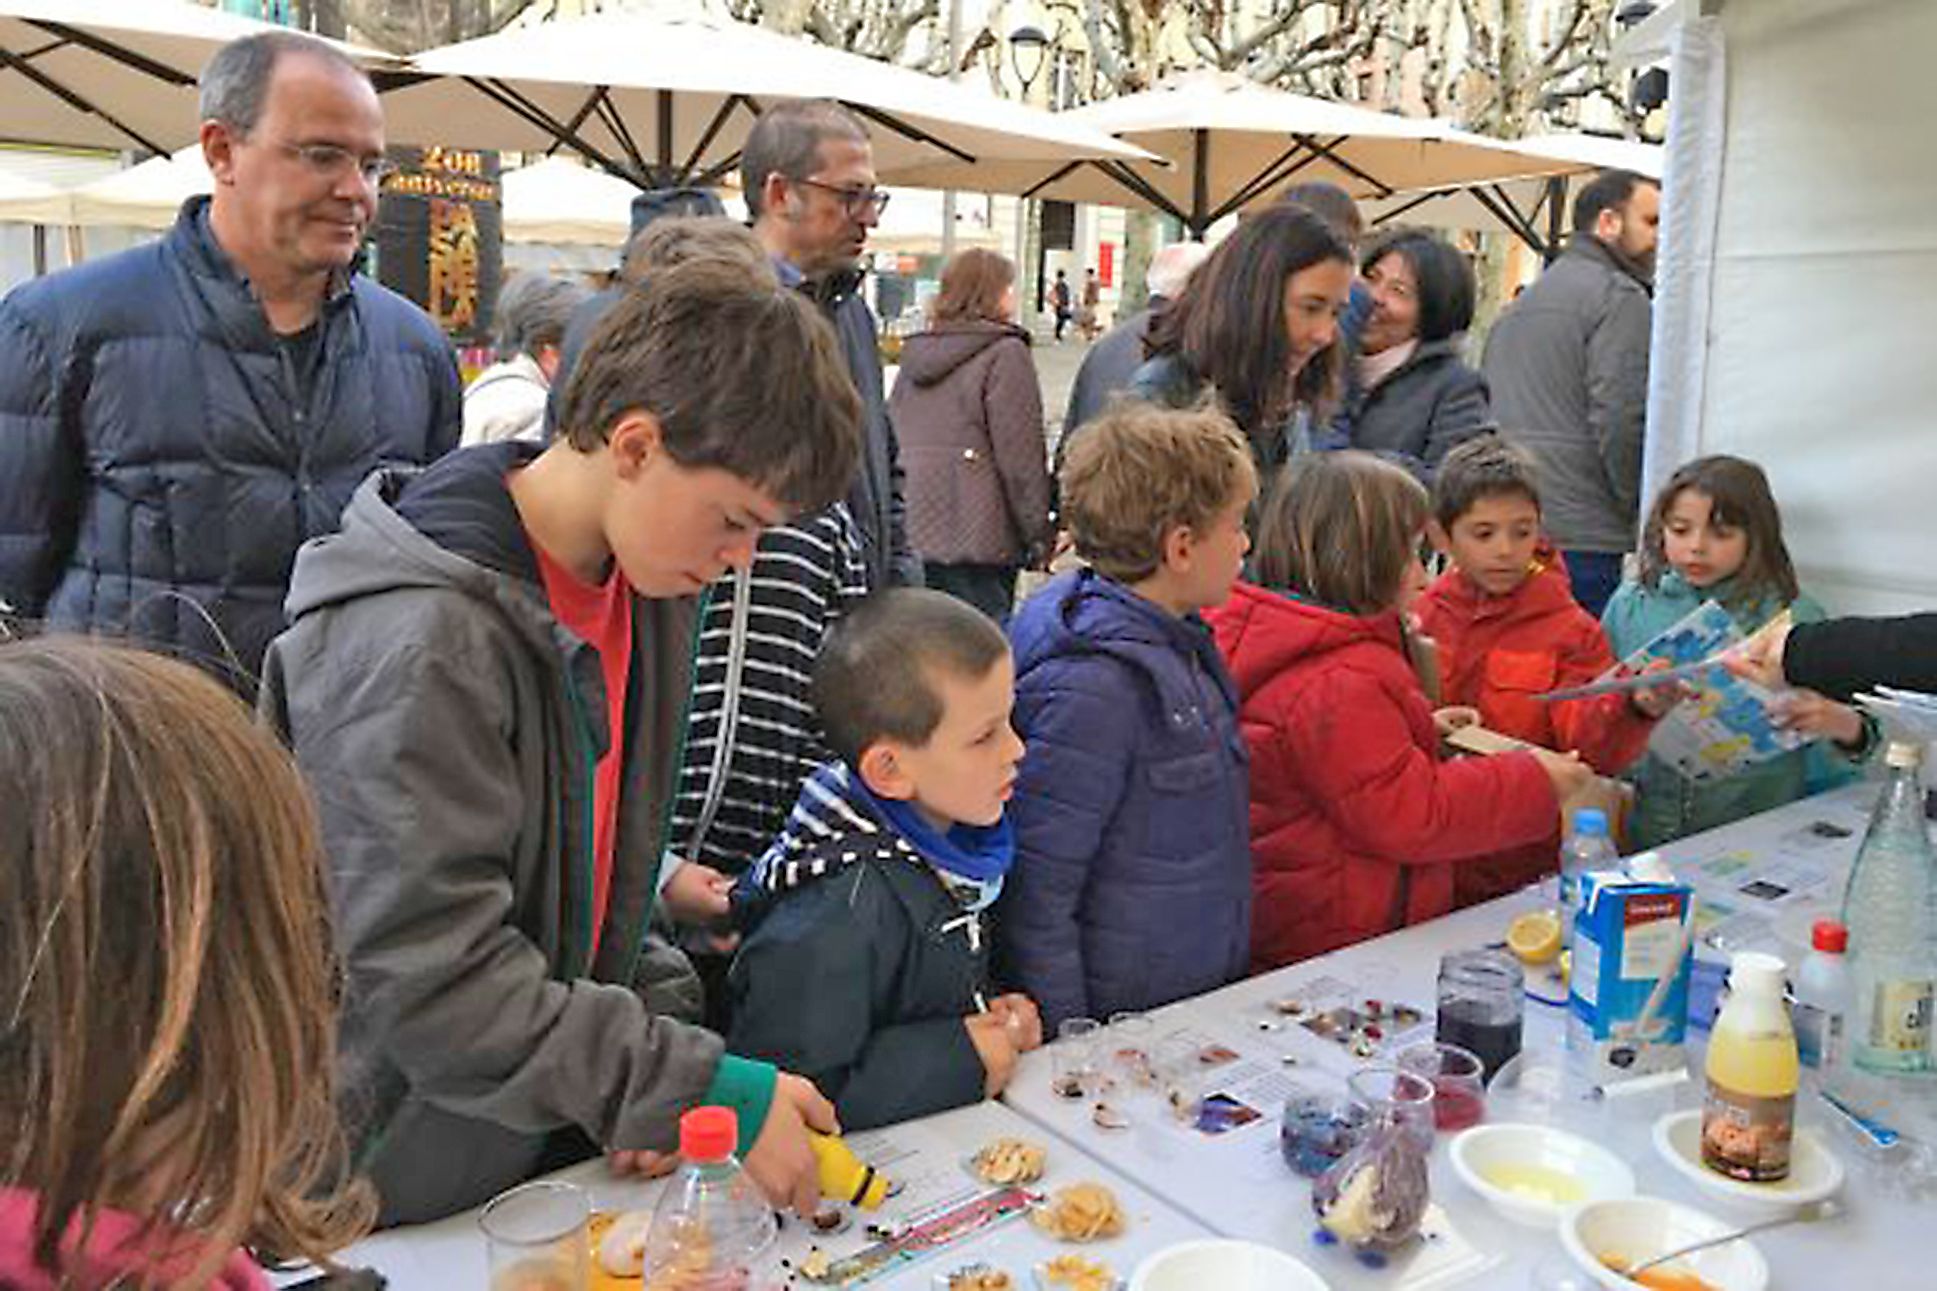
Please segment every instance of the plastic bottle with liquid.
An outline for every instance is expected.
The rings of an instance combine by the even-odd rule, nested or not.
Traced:
[[[1715,1020],[1706,1059],[1707,1087],[1702,1117],[1701,1155],[1706,1168],[1744,1182],[1767,1183],[1785,1179],[1789,1173],[1795,1104],[1800,1072],[1796,1041],[1784,995],[1785,965],[1779,958],[1756,952],[1737,952],[1731,961],[1728,1002]]]
[[[1564,927],[1571,931],[1571,920],[1580,905],[1581,875],[1587,872],[1618,869],[1620,862],[1618,851],[1610,835],[1606,812],[1597,808],[1581,808],[1574,811],[1572,835],[1561,851],[1559,881],[1559,902]]]
[[[751,1291],[769,1284],[759,1269],[760,1260],[777,1238],[774,1212],[742,1168],[736,1154],[738,1125],[736,1114],[726,1107],[704,1106],[687,1111],[680,1120],[680,1152],[683,1163],[656,1205],[646,1240],[644,1280],[651,1287],[676,1287],[686,1291]]]
[[[1844,897],[1842,921],[1848,929],[1850,970],[1854,985],[1854,1013],[1849,1030],[1851,1057],[1856,1068],[1885,1076],[1930,1072],[1933,993],[1937,980],[1937,878],[1933,877],[1933,853],[1924,818],[1920,774],[1923,751],[1918,743],[1892,741],[1885,756],[1889,777],[1854,862]]]
[[[1839,920],[1817,920],[1812,928],[1812,947],[1795,979],[1792,1017],[1801,1065],[1817,1072],[1820,1080],[1827,1083],[1842,1066],[1847,1052],[1847,1032],[1854,1001],[1854,989],[1848,962],[1848,930]]]

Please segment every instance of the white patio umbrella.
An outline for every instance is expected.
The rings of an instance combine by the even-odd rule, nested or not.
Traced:
[[[199,144],[182,148],[170,156],[153,158],[70,191],[70,223],[79,227],[114,226],[163,231],[174,225],[183,202],[193,195],[212,192],[213,180],[204,162]]]
[[[973,176],[992,163],[1023,159],[1054,164],[1085,159],[1142,160],[1148,155],[1066,117],[1051,115],[954,83],[713,15],[697,13],[608,12],[566,21],[542,23],[424,52],[402,73],[378,73],[390,138],[401,141],[537,151],[562,143],[612,172],[654,184],[714,184],[737,167],[740,144],[764,105],[784,97],[830,97],[841,101],[871,126],[876,168],[883,182],[901,182],[900,173],[941,159],[961,163]],[[968,188],[994,192],[978,177]]]
[[[193,140],[199,127],[196,78],[205,61],[225,43],[245,35],[282,28],[179,0],[0,0],[0,139],[164,154]],[[337,46],[367,67],[398,65],[398,61],[377,51]]]
[[[0,171],[0,222],[55,226],[69,224],[71,207],[67,190],[32,177]]]
[[[1664,149],[1659,145],[1592,135],[1560,133],[1523,138],[1514,145],[1525,152],[1552,157],[1575,167],[1570,174],[1427,190],[1360,202],[1369,227],[1415,225],[1450,231],[1510,233],[1544,255],[1556,254],[1569,229],[1571,200],[1580,187],[1603,169],[1624,169],[1659,180],[1664,167]]]
[[[502,231],[506,243],[537,243],[608,247],[622,247],[630,233],[630,204],[640,190],[631,183],[560,157],[549,157],[502,174]]]
[[[1171,160],[1171,168],[1118,159],[1079,161],[1051,167],[1002,163],[976,168],[938,163],[904,174],[900,182],[1021,192],[1029,196],[1150,208],[1176,217],[1197,236],[1224,216],[1274,198],[1286,183],[1325,179],[1358,196],[1383,196],[1410,189],[1561,172],[1566,165],[1431,119],[1403,117],[1272,89],[1235,74],[1203,70],[1172,77],[1148,91],[1107,100],[1062,114],[1062,119],[1083,123]]]

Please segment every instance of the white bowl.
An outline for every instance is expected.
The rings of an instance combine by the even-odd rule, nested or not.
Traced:
[[[1156,1252],[1142,1261],[1131,1276],[1130,1291],[1286,1291],[1329,1291],[1329,1284],[1298,1259],[1274,1248],[1242,1240],[1213,1239],[1184,1242]]]
[[[1506,1219],[1529,1227],[1552,1230],[1571,1204],[1630,1196],[1636,1187],[1633,1173],[1623,1161],[1595,1143],[1551,1127],[1529,1124],[1500,1123],[1477,1126],[1460,1133],[1451,1141],[1450,1156],[1456,1175]],[[1577,1194],[1549,1200],[1496,1182],[1488,1176],[1511,1166],[1550,1172],[1579,1189]]]
[[[1562,1243],[1575,1265],[1599,1286],[1615,1291],[1647,1291],[1642,1284],[1609,1270],[1601,1259],[1605,1255],[1638,1263],[1693,1242],[1727,1233],[1738,1227],[1688,1207],[1656,1198],[1632,1197],[1584,1203],[1569,1209],[1560,1226]],[[1689,1271],[1720,1291],[1766,1291],[1769,1280],[1768,1264],[1750,1239],[1743,1238],[1684,1256],[1664,1267]]]
[[[1665,1115],[1654,1124],[1652,1135],[1657,1152],[1677,1171],[1722,1205],[1759,1217],[1771,1217],[1828,1199],[1839,1190],[1844,1180],[1844,1166],[1813,1132],[1798,1127],[1792,1139],[1791,1170],[1785,1180],[1769,1183],[1749,1183],[1718,1174],[1703,1165],[1701,1153],[1701,1111],[1697,1109]]]

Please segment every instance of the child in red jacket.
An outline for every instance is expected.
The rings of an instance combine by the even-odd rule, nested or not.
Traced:
[[[1576,758],[1543,750],[1442,762],[1433,709],[1407,657],[1403,614],[1427,582],[1420,554],[1429,512],[1426,492],[1404,469],[1364,454],[1342,451],[1306,457],[1274,492],[1262,516],[1255,564],[1260,586],[1242,583],[1209,620],[1241,694],[1241,720],[1251,759],[1251,834],[1254,866],[1253,967],[1262,972],[1447,913],[1453,906],[1454,872],[1472,859],[1538,843],[1556,830],[1558,801],[1586,782],[1590,770]]]
[[[1485,728],[1551,749],[1575,751],[1596,773],[1616,775],[1644,754],[1655,722],[1676,697],[1673,690],[1634,692],[1553,703],[1534,698],[1543,692],[1589,683],[1613,666],[1616,661],[1601,625],[1574,600],[1564,562],[1541,534],[1541,508],[1531,458],[1498,437],[1488,436],[1459,445],[1443,462],[1433,488],[1432,541],[1455,565],[1426,591],[1415,608],[1420,630],[1435,642],[1444,705],[1473,709]],[[1557,834],[1537,845],[1459,867],[1455,902],[1462,907],[1515,891],[1556,868],[1559,840]]]

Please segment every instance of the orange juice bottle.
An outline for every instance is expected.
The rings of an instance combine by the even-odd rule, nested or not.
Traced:
[[[1746,1182],[1772,1182],[1786,1178],[1789,1171],[1795,1097],[1799,1080],[1798,1050],[1784,995],[1785,964],[1777,957],[1753,952],[1735,953],[1729,977],[1730,998],[1713,1025],[1706,1061],[1707,1088],[1702,1119],[1702,1156],[1705,1167]]]

